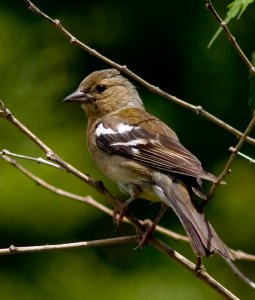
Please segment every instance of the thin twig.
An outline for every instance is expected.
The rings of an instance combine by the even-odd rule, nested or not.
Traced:
[[[229,40],[232,44],[238,54],[244,62],[248,68],[250,73],[253,74],[255,74],[255,68],[248,58],[247,57],[239,45],[236,41],[236,39],[232,34],[228,28],[225,22],[219,15],[213,6],[211,1],[209,0],[207,0],[206,3],[206,7],[212,14],[215,18],[219,24],[223,29],[227,36]]]
[[[37,184],[52,192],[57,194],[61,196],[67,197],[74,200],[81,202],[86,203],[104,212],[109,215],[112,215],[112,210],[101,204],[95,200],[90,196],[83,196],[77,195],[56,187],[48,183],[39,177],[35,175],[29,171],[21,165],[15,160],[6,155],[3,155],[2,158],[6,161],[12,165],[24,174],[31,179]]]
[[[255,111],[252,118],[245,131],[243,135],[238,142],[235,148],[232,148],[232,154],[231,154],[227,163],[222,172],[217,179],[217,180],[212,186],[208,194],[208,199],[211,199],[217,187],[220,183],[226,176],[226,175],[230,173],[230,170],[233,163],[236,157],[238,152],[241,148],[242,146],[245,142],[246,138],[249,134],[253,128],[255,124]],[[209,200],[203,202],[204,206]]]
[[[204,268],[197,270],[196,265],[192,263],[184,257],[174,250],[170,248],[164,243],[158,239],[154,239],[149,243],[151,244],[160,251],[165,254],[173,258],[194,274],[199,278],[204,281],[214,289],[225,298],[228,299],[234,299],[236,300],[240,298],[238,298],[223,286],[220,284],[206,272]]]
[[[71,43],[76,45],[90,54],[94,56],[103,61],[109,65],[119,70],[132,78],[138,82],[152,92],[161,96],[181,106],[194,112],[195,113],[204,117],[210,121],[223,128],[227,131],[233,134],[238,138],[242,137],[242,132],[241,132],[230,125],[224,122],[210,113],[205,110],[200,106],[196,106],[186,102],[179,98],[172,95],[153,85],[149,83],[139,76],[133,72],[125,65],[121,65],[111,60],[94,49],[83,43],[71,34],[61,23],[58,19],[53,19],[46,14],[42,11],[29,0],[24,0],[28,5],[30,10],[34,12],[38,15],[44,18],[54,25],[58,29],[67,37],[68,37]],[[255,139],[250,137],[246,137],[247,142],[252,143],[250,144],[255,145]]]
[[[252,281],[237,268],[235,264],[231,261],[227,259],[225,260],[226,262],[229,266],[235,275],[241,279],[254,289],[255,289],[255,283]]]
[[[64,190],[50,184],[46,182],[46,181],[35,175],[22,166],[15,160],[5,155],[1,157],[6,161],[12,165],[29,178],[33,180],[36,184],[41,186],[47,189],[56,194],[78,201],[85,203],[95,208],[96,208],[110,216],[113,216],[113,211],[107,207],[97,201],[90,196],[89,195],[85,196],[78,195]],[[156,231],[172,238],[177,241],[189,242],[188,237],[177,233],[171,230],[165,228],[157,224],[155,231]],[[230,249],[234,259],[243,260],[255,261],[255,255],[249,254],[239,250]],[[130,223],[128,219],[124,217],[123,222]],[[145,221],[139,220],[142,224]],[[148,221],[146,219],[146,224]]]
[[[52,245],[36,246],[16,247],[12,245],[8,248],[0,249],[0,255],[5,255],[21,253],[41,252],[72,249],[93,247],[102,246],[106,246],[118,244],[137,242],[139,239],[139,234],[134,236],[123,237],[92,241],[88,242],[81,242]],[[21,166],[14,160],[5,155],[4,154],[3,158],[39,184],[52,191],[60,195],[80,201],[85,202],[111,215],[112,211],[99,203],[91,197],[89,196],[84,197],[67,192],[57,188],[47,183],[38,177],[34,175]],[[252,282],[237,269],[233,263],[230,264],[230,266],[234,273],[238,275],[241,279],[245,281],[250,285],[254,285],[254,283]],[[185,241],[189,241],[186,237],[182,238],[179,234],[173,233],[172,237]],[[211,282],[215,280],[209,276],[209,278],[207,272],[203,272],[202,277]],[[239,257],[243,259],[247,259],[247,254],[241,251],[238,251]],[[253,256],[249,254],[249,258],[255,260]],[[178,253],[172,253],[175,257]],[[234,255],[236,251],[232,250],[232,252]],[[164,228],[163,228],[165,231],[170,232]],[[125,218],[126,222],[128,220]],[[173,250],[167,249],[172,251],[173,252]]]
[[[4,150],[0,151],[0,156],[8,155],[10,158],[10,156],[26,160],[30,160],[38,163],[39,164],[44,164],[48,166],[54,167],[59,169],[63,169],[64,171],[64,168],[63,168],[57,164],[50,162],[40,157],[36,158],[35,157],[27,156],[15,153],[13,153],[6,149],[2,149]]]
[[[53,251],[60,250],[66,250],[77,249],[102,246],[108,246],[126,243],[134,243],[138,241],[139,235],[130,236],[113,238],[106,239],[82,242],[70,243],[51,245],[35,246],[31,246],[19,247],[12,245],[8,248],[0,249],[0,255],[7,255],[23,253],[32,253]],[[155,238],[151,242],[152,245],[159,250],[179,262],[198,277],[205,282],[215,289],[216,291],[227,299],[236,300],[240,299],[233,294],[220,284],[205,271],[205,268],[198,271],[196,269],[196,265],[191,262],[177,252],[168,247],[166,244]]]
[[[61,244],[49,245],[31,246],[19,247],[12,245],[8,248],[6,248],[0,249],[0,255],[6,255],[22,253],[32,253],[43,252],[59,250],[68,250],[80,248],[86,248],[97,247],[108,246],[127,243],[134,243],[138,241],[139,239],[139,235],[134,235],[132,236],[128,236],[98,240],[80,242],[70,243]]]
[[[105,187],[101,181],[97,181],[89,176],[84,174],[63,160],[59,157],[41,140],[34,134],[23,124],[16,118],[13,115],[10,111],[5,105],[0,98],[0,105],[2,108],[3,112],[0,116],[4,118],[16,127],[31,140],[40,148],[42,149],[46,156],[48,160],[52,161],[56,163],[68,172],[72,174],[80,179],[89,185],[102,194],[106,196],[110,203],[111,203],[117,208],[121,207],[121,202],[111,194]],[[142,226],[137,225],[142,231]]]
[[[240,260],[244,260],[251,261],[255,262],[255,255],[251,255],[247,253],[240,250],[235,250],[234,253],[235,258]]]
[[[114,215],[113,214],[113,211],[107,207],[97,201],[90,196],[83,196],[72,193],[56,187],[51,184],[47,183],[46,181],[30,172],[26,168],[21,165],[15,160],[11,158],[7,155],[1,155],[4,160],[12,165],[29,178],[33,180],[36,184],[41,186],[50,191],[61,196],[62,196],[81,202],[85,203],[95,208],[96,208],[110,216]],[[172,238],[177,241],[182,241],[189,242],[189,239],[185,236],[172,231],[161,226],[157,225],[156,229],[155,230],[163,234]],[[128,219],[124,217],[123,222],[127,222],[130,223]],[[140,220],[138,220],[142,223],[144,222]]]
[[[255,164],[255,159],[254,159],[243,153],[239,151],[238,152],[237,154],[242,157],[246,159],[246,161],[247,159],[249,163],[254,164]],[[235,148],[231,147],[228,149],[232,152],[236,151],[235,150]]]

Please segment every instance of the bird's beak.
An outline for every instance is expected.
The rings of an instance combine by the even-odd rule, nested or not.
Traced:
[[[87,93],[83,92],[78,89],[79,90],[77,90],[66,97],[63,101],[66,102],[78,103],[83,104],[81,103],[87,102],[93,98]]]

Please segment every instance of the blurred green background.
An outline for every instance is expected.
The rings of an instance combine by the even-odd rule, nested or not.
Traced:
[[[247,69],[222,33],[211,49],[207,51],[206,46],[218,26],[204,6],[205,1],[135,1],[98,0],[94,1],[41,1],[35,3],[52,16],[58,19],[78,38],[110,58],[128,67],[148,81],[193,104],[199,105],[242,131],[250,120],[250,110],[247,104],[249,96],[249,82]],[[98,179],[103,179],[108,187],[116,193],[117,189],[98,171],[88,154],[85,143],[85,118],[79,107],[62,103],[62,99],[76,88],[81,80],[92,71],[110,67],[73,45],[49,23],[29,11],[23,1],[0,1],[0,96],[15,115],[64,159],[83,171]],[[219,295],[175,262],[149,247],[134,251],[135,244],[110,247],[36,254],[24,254],[0,257],[0,290],[2,300],[21,299],[107,299],[222,299]],[[0,158],[0,248],[11,245],[34,245],[71,242],[96,239],[134,233],[131,227],[124,225],[115,233],[111,218],[88,206],[56,195],[38,186]],[[255,168],[247,162],[238,157],[227,180],[228,185],[219,187],[214,199],[207,208],[207,215],[227,245],[255,254],[254,190]],[[145,102],[147,109],[161,118],[175,129],[184,145],[199,157],[206,169],[216,174],[220,173],[229,156],[228,148],[237,142],[234,136],[199,116],[157,96],[135,83]],[[86,185],[69,175],[45,166],[23,161],[23,165],[50,183],[81,195],[91,194],[106,205],[105,199]],[[215,256],[203,262],[210,274],[243,299],[255,299],[255,292],[234,276],[222,259]],[[0,119],[0,148],[27,155],[42,156],[42,152],[5,120]],[[255,30],[254,5],[252,5],[239,21],[233,21],[229,26],[249,57],[255,48]],[[153,217],[158,209],[158,204],[151,205],[142,200],[133,203],[131,209],[139,217]],[[176,217],[170,210],[161,221],[163,225],[179,232],[183,231]],[[194,261],[194,256],[188,244],[163,238],[173,247]],[[254,262],[236,262],[243,272],[255,280]],[[228,0],[214,2],[221,15],[225,16]],[[254,148],[246,144],[242,151],[255,158]]]

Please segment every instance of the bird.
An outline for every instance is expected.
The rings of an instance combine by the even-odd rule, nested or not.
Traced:
[[[214,183],[217,179],[214,175],[204,170],[199,160],[188,150],[182,144],[174,131],[157,117],[146,111],[142,100],[135,86],[116,69],[105,69],[92,72],[80,83],[79,88],[64,99],[65,102],[77,103],[81,105],[87,117],[87,129],[86,138],[89,151],[96,164],[106,176],[116,183],[121,191],[129,195],[125,202],[126,206],[134,200],[138,198],[161,202],[163,208],[159,214],[156,224],[167,207],[171,207],[179,219],[189,239],[192,248],[197,258],[207,257],[215,253],[227,259],[233,259],[231,251],[220,238],[207,219],[203,210],[196,199],[198,197],[204,201],[208,199],[202,189],[202,179]]]

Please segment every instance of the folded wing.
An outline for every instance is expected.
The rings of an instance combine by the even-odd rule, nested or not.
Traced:
[[[179,140],[163,134],[162,133],[150,132],[141,125],[132,124],[128,124],[118,119],[118,123],[104,121],[98,124],[96,131],[96,143],[102,150],[112,154],[122,155],[134,160],[154,169],[166,172],[170,172],[203,179],[211,181],[215,181],[216,177],[209,173],[204,171],[199,160],[179,142]]]

